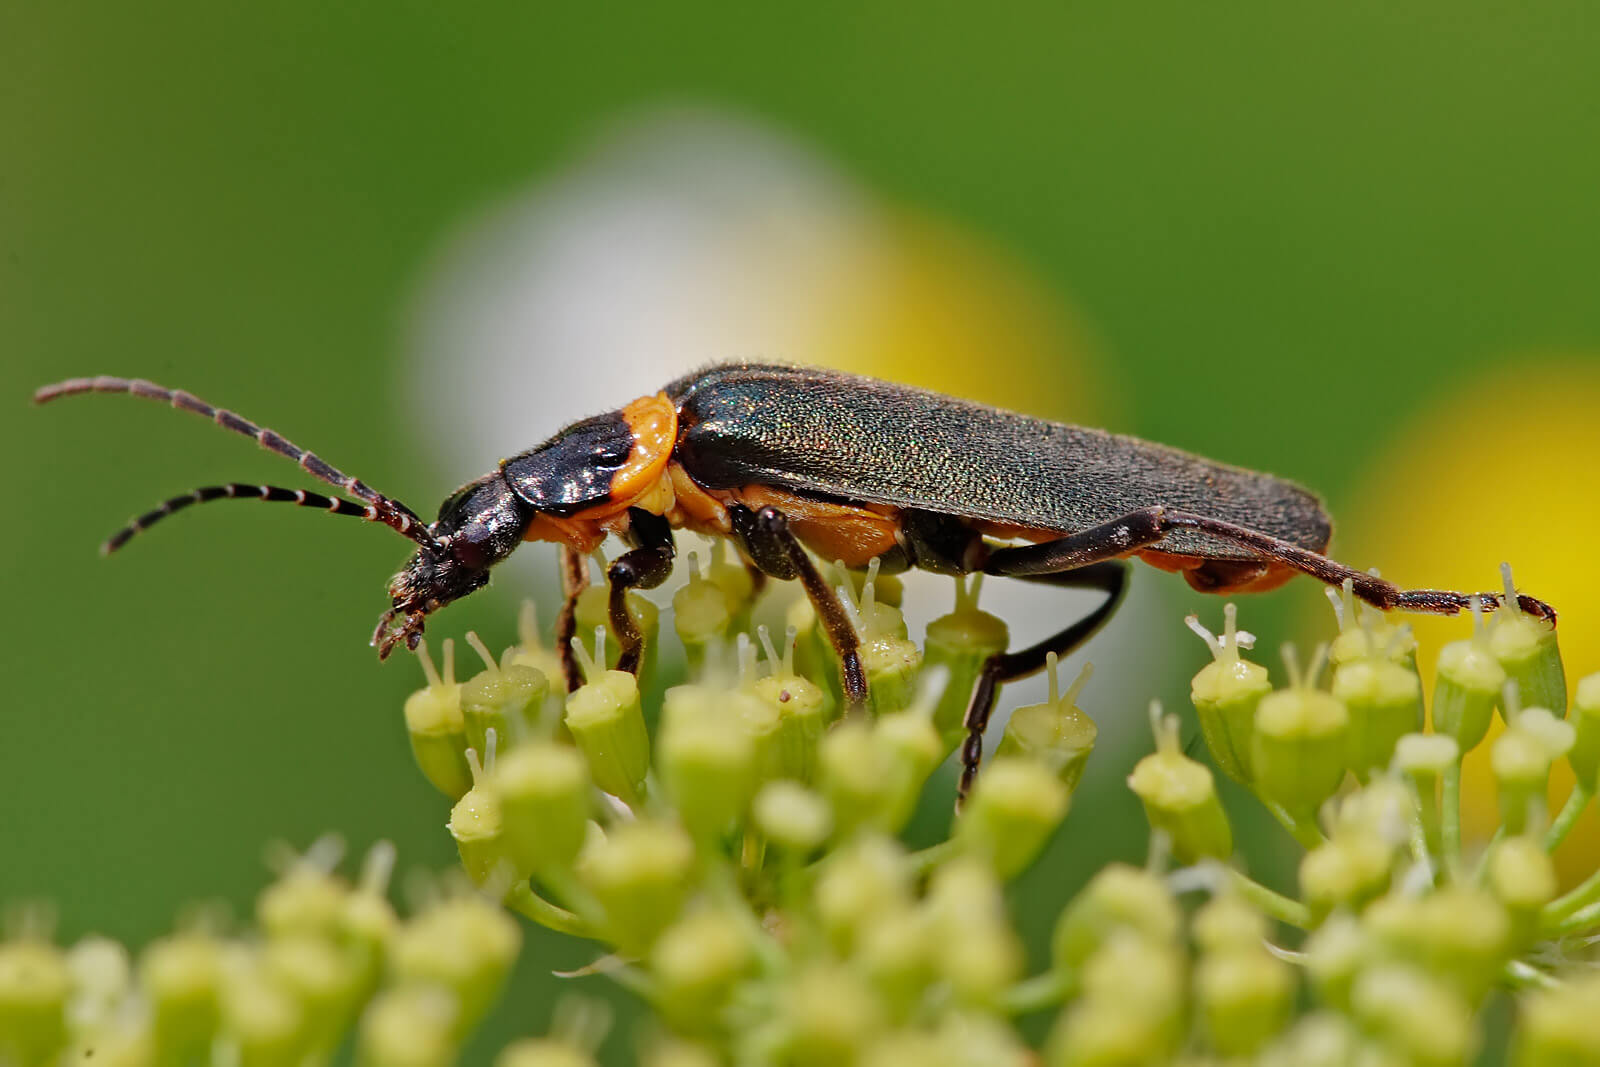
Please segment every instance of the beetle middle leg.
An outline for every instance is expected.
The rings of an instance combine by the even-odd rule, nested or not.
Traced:
[[[741,504],[732,504],[728,509],[735,536],[748,557],[763,574],[782,580],[799,579],[841,661],[842,687],[847,700],[852,707],[864,706],[867,696],[867,686],[859,654],[859,639],[855,627],[834,590],[822,576],[790,528],[787,518],[777,508],[765,507],[756,512]]]
[[[563,596],[563,605],[556,619],[554,633],[555,646],[561,661],[564,682],[569,693],[583,684],[583,677],[571,645],[576,629],[576,605],[579,597],[589,584],[588,558],[576,549],[563,545],[560,551],[560,565]]]
[[[670,524],[663,517],[639,508],[631,508],[629,512],[629,540],[636,545],[612,562],[608,568],[609,598],[608,607],[610,623],[621,645],[617,670],[637,674],[643,651],[643,637],[628,607],[627,594],[632,588],[656,588],[670,575],[675,554],[675,544]]]
[[[1050,653],[1063,657],[1091,637],[1117,610],[1125,596],[1129,566],[1124,560],[1106,560],[1065,571],[1027,576],[1026,580],[1064,587],[1097,590],[1106,593],[1106,599],[1092,611],[1059,632],[1025,649],[991,655],[985,663],[970,697],[964,723],[967,735],[961,749],[962,770],[957,789],[957,807],[964,802],[976,778],[982,758],[983,738],[1001,684],[1035,674],[1045,667]],[[998,549],[993,555],[997,556],[1010,549]]]

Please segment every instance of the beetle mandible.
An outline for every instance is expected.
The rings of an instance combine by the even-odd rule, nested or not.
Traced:
[[[620,669],[637,671],[643,639],[625,605],[629,589],[659,587],[673,569],[675,527],[733,539],[747,564],[770,578],[800,581],[840,658],[844,692],[858,706],[867,695],[853,623],[806,550],[857,568],[877,557],[886,573],[913,567],[955,575],[975,572],[1100,591],[1105,599],[1089,614],[1035,645],[989,658],[969,699],[959,795],[966,795],[980,764],[983,733],[1000,684],[1029,675],[1089,638],[1121,603],[1131,556],[1177,573],[1202,592],[1229,593],[1273,589],[1298,571],[1335,586],[1349,580],[1357,597],[1379,608],[1454,615],[1470,605],[1467,594],[1444,590],[1410,590],[1325,557],[1332,524],[1316,497],[1287,481],[1127,436],[1037,419],[923,390],[830,370],[778,364],[736,363],[709,366],[612,412],[578,421],[448,496],[433,523],[273,432],[186,393],[139,380],[105,377],[72,379],[37,390],[35,402],[88,392],[124,393],[162,401],[249,437],[356,500],[267,485],[210,485],[170,499],[117,532],[102,547],[108,553],[156,522],[192,504],[239,498],[295,503],[385,524],[418,544],[413,557],[389,582],[390,605],[371,638],[383,659],[401,642],[414,649],[430,613],[486,585],[490,569],[526,540],[561,544],[567,598],[556,630],[570,689],[579,681],[570,650],[573,604],[588,575],[582,558],[614,534],[630,547],[607,568],[610,619],[622,645]],[[1541,601],[1519,594],[1521,608],[1553,622],[1556,613]],[[1500,606],[1498,593],[1476,594],[1487,610]]]

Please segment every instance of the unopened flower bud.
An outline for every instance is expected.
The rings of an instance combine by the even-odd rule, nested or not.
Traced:
[[[495,1058],[494,1067],[599,1067],[592,1053],[570,1041],[556,1038],[524,1038],[509,1045]]]
[[[306,856],[294,860],[279,878],[260,892],[256,904],[256,919],[262,930],[272,938],[301,933],[332,937],[337,936],[344,903],[350,891],[349,884],[329,871],[337,860],[339,847],[335,842],[324,852],[324,842],[317,842]]]
[[[399,920],[386,895],[396,856],[394,844],[379,840],[368,852],[363,862],[359,885],[344,898],[339,916],[337,941],[345,949],[360,972],[363,995],[370,996],[380,980],[390,941],[399,927]]]
[[[852,970],[836,965],[815,965],[798,973],[781,992],[776,1005],[782,1044],[777,1061],[792,1067],[835,1067],[856,1062],[857,1056],[884,1027],[885,1013],[873,990]]]
[[[948,748],[953,748],[964,735],[964,720],[970,696],[985,662],[991,656],[1005,651],[1009,643],[1009,633],[1005,622],[993,614],[981,610],[976,606],[984,575],[977,573],[970,578],[956,577],[956,601],[954,611],[928,622],[924,647],[927,667],[943,667],[947,672],[945,685],[934,713],[934,724]]]
[[[1302,1017],[1288,1032],[1261,1052],[1253,1062],[1260,1067],[1347,1067],[1358,1062],[1365,1067],[1397,1067],[1370,1046],[1363,1046],[1361,1035],[1347,1017],[1328,1011],[1320,1011]],[[1371,1052],[1369,1060],[1358,1058],[1358,1049],[1365,1053]]]
[[[1486,871],[1489,889],[1505,908],[1510,920],[1512,943],[1520,948],[1532,943],[1539,933],[1540,910],[1558,895],[1559,883],[1553,861],[1538,839],[1526,836],[1511,836],[1498,841],[1489,852]]]
[[[497,759],[488,781],[499,802],[505,849],[518,873],[570,868],[583,843],[591,810],[590,783],[586,762],[575,748],[551,741],[532,741],[519,746],[506,755]]]
[[[1214,657],[1213,662],[1202,668],[1191,681],[1191,696],[1207,746],[1218,766],[1235,781],[1249,786],[1255,779],[1250,764],[1257,705],[1272,690],[1266,668],[1243,659],[1239,650],[1253,646],[1254,637],[1237,629],[1237,613],[1234,604],[1224,606],[1225,630],[1220,639],[1201,626],[1196,616],[1188,616],[1186,624],[1206,642]]]
[[[65,954],[46,939],[31,933],[0,944],[0,1062],[27,1065],[51,1063],[66,1040],[66,1010],[73,983]]]
[[[640,1067],[723,1067],[724,1061],[708,1046],[664,1035],[656,1035],[640,1053]]]
[[[301,1010],[303,1038],[308,1048],[326,1050],[336,1048],[346,1027],[359,1007],[362,975],[349,956],[328,940],[310,934],[273,939],[263,946],[260,963],[265,973],[296,1000]]]
[[[1329,840],[1307,852],[1301,862],[1299,875],[1302,892],[1315,920],[1320,920],[1339,907],[1356,913],[1386,892],[1390,883],[1394,852],[1391,844],[1378,834],[1367,829],[1336,834]]]
[[[911,760],[894,748],[866,722],[856,718],[842,723],[823,737],[819,749],[819,786],[833,809],[837,834],[843,837],[863,826],[894,833],[900,830],[913,812],[921,781]]]
[[[1082,1002],[1103,1010],[1134,1014],[1143,1019],[1149,1036],[1171,1055],[1182,1036],[1187,978],[1184,956],[1180,948],[1172,942],[1156,941],[1127,930],[1120,930],[1112,933],[1101,947],[1087,960],[1082,973]]]
[[[605,911],[605,933],[623,954],[643,956],[661,933],[678,916],[689,891],[689,877],[694,861],[694,849],[690,838],[678,824],[654,819],[643,819],[614,825],[605,837],[591,841],[578,858],[578,875]]]
[[[1195,969],[1194,984],[1198,1004],[1213,1050],[1225,1056],[1247,1056],[1256,1053],[1286,1025],[1292,1009],[1296,983],[1292,968],[1259,945],[1248,948],[1237,947],[1204,955]]]
[[[1423,729],[1424,717],[1421,684],[1414,668],[1384,657],[1366,657],[1348,661],[1338,667],[1333,674],[1332,695],[1344,703],[1350,715],[1350,725],[1347,737],[1347,757],[1350,768],[1364,781],[1373,773],[1388,766],[1400,737]]]
[[[1488,891],[1451,884],[1421,898],[1392,894],[1372,904],[1365,913],[1366,925],[1395,958],[1411,961],[1461,990],[1469,1001],[1475,1002],[1495,983],[1511,952],[1510,923],[1503,906]]]
[[[732,618],[732,608],[723,590],[702,574],[695,553],[689,553],[688,582],[675,593],[672,599],[674,628],[683,646],[691,672],[697,673],[705,667],[708,649],[719,648],[727,636]]]
[[[868,685],[868,709],[877,716],[907,708],[915,697],[917,676],[922,663],[922,652],[908,638],[903,614],[894,606],[878,598],[878,588],[885,579],[879,577],[879,560],[873,559],[869,565],[857,593],[853,596],[849,583],[838,586],[836,590],[857,631],[861,666]]]
[[[468,749],[468,756],[475,783],[452,808],[447,828],[456,843],[462,865],[475,884],[481,885],[488,882],[502,862],[509,860],[503,838],[503,822],[499,798],[488,784],[476,750]],[[514,873],[525,878],[529,872],[523,869]]]
[[[895,840],[874,835],[863,835],[842,849],[831,853],[822,864],[813,895],[814,906],[828,940],[840,956],[849,956],[863,933],[883,915],[911,907],[911,868],[903,847]]]
[[[756,745],[754,739],[723,709],[692,715],[675,714],[663,720],[657,749],[662,781],[684,826],[696,837],[717,839],[744,813],[756,780]]]
[[[476,1027],[498,996],[521,947],[521,931],[516,921],[491,901],[472,893],[442,900],[401,927],[393,941],[389,960],[393,979],[398,986],[410,983],[441,986],[453,995],[457,1009],[453,1022],[455,1037],[462,1037]]]
[[[961,1003],[981,1009],[992,1008],[1002,991],[1019,979],[1024,961],[1023,948],[1007,919],[1001,884],[987,863],[971,858],[957,858],[935,869],[926,900],[934,932],[934,959],[939,973]],[[1045,779],[1060,788],[1047,774]]]
[[[1425,1067],[1459,1067],[1472,1059],[1480,1040],[1469,1004],[1452,988],[1415,970],[1398,966],[1379,966],[1360,974],[1351,993],[1355,1014],[1368,1030],[1382,1037],[1406,1062]]]
[[[1350,1010],[1351,994],[1356,977],[1368,966],[1374,955],[1372,939],[1356,917],[1345,914],[1334,914],[1313,931],[1305,945],[1306,968],[1308,976],[1320,1002],[1343,1013]]]
[[[587,761],[596,786],[634,808],[641,802],[650,756],[649,739],[642,712],[638,687],[634,675],[614,670],[603,670],[577,639],[572,643],[587,682],[567,697],[565,723]],[[597,650],[603,650],[603,633],[596,631]]]
[[[659,984],[661,1009],[677,1031],[715,1031],[718,1014],[737,982],[752,968],[755,958],[748,927],[736,917],[717,910],[706,910],[685,917],[661,932],[650,952],[650,966]]]
[[[769,777],[809,782],[815,777],[818,745],[827,725],[835,718],[836,704],[827,690],[797,673],[795,662],[797,635],[793,627],[787,632],[781,656],[773,646],[765,626],[757,629],[769,664],[767,674],[749,685],[749,693],[776,713],[777,723],[763,771]]]
[[[1495,740],[1491,748],[1491,768],[1497,783],[1502,822],[1509,834],[1520,834],[1525,830],[1532,815],[1538,814],[1542,818],[1545,802],[1545,791],[1554,758],[1547,740],[1534,731],[1522,728],[1520,718]]]
[[[1052,939],[1052,955],[1056,968],[1070,974],[1080,969],[1085,961],[1119,930],[1126,930],[1155,941],[1167,943],[1176,939],[1180,926],[1180,913],[1174,896],[1161,878],[1145,870],[1122,864],[1111,864],[1102,869],[1064,910],[1057,921]]]
[[[979,778],[971,798],[959,819],[953,839],[969,854],[985,859],[1000,879],[1013,879],[1032,863],[1067,813],[1070,795],[1067,788],[1043,763],[1017,756],[998,756]]]
[[[1167,1063],[1172,1053],[1172,1042],[1164,1032],[1151,1027],[1147,1016],[1139,1010],[1100,1000],[1081,1000],[1072,1004],[1061,1016],[1048,1041],[1045,1062],[1051,1067],[1128,1067],[1132,1065]]]
[[[1044,765],[1060,779],[1070,793],[1076,789],[1098,734],[1097,726],[1075,703],[1092,675],[1092,667],[1086,663],[1077,677],[1063,692],[1059,686],[1059,661],[1052,651],[1046,658],[1048,696],[1045,702],[1016,708],[1007,723],[995,755],[1024,757]]]
[[[1223,952],[1231,949],[1260,948],[1270,933],[1268,920],[1237,893],[1223,892],[1214,896],[1195,912],[1192,923],[1192,934],[1197,945],[1206,952]]]
[[[240,1063],[289,1067],[299,1064],[309,1050],[305,1010],[293,992],[264,967],[259,959],[251,959],[229,969],[222,987],[220,1038],[234,1053]]]
[[[1285,659],[1290,668],[1291,685],[1263,697],[1256,711],[1251,763],[1259,792],[1267,799],[1298,815],[1310,815],[1337,790],[1345,773],[1345,741],[1350,719],[1344,704],[1330,694],[1313,688],[1312,682],[1320,668],[1323,653],[1320,649],[1309,672],[1302,677],[1291,649],[1285,645]]]
[[[912,1015],[936,976],[934,968],[937,949],[932,918],[926,909],[905,908],[886,912],[862,928],[855,958],[882,998],[886,1008],[896,1021],[902,1021]]]
[[[1483,741],[1506,680],[1506,672],[1494,655],[1484,626],[1481,604],[1473,597],[1474,634],[1470,638],[1445,645],[1438,658],[1432,713],[1433,730],[1455,739],[1463,755]]]
[[[524,600],[520,606],[517,625],[518,643],[507,650],[502,659],[502,665],[527,667],[536,670],[547,680],[547,691],[539,717],[541,725],[557,723],[566,692],[564,668],[559,650],[545,645],[541,637],[535,607],[532,600]]]
[[[1527,993],[1520,1000],[1513,1064],[1517,1067],[1574,1067],[1578,1065],[1600,1063],[1600,1027],[1597,1023],[1596,1005],[1600,1003],[1600,975],[1590,974],[1571,977],[1559,984]]]
[[[1515,685],[1522,707],[1547,707],[1559,718],[1564,718],[1567,708],[1566,680],[1554,622],[1522,612],[1513,582],[1510,565],[1503,562],[1501,567],[1504,589],[1501,606],[1488,630],[1488,645],[1495,658]]]
[[[457,799],[471,787],[471,776],[465,757],[466,741],[460,699],[461,685],[454,680],[453,642],[447,639],[444,643],[443,674],[434,666],[425,640],[419,642],[417,658],[427,678],[427,685],[407,698],[404,714],[413,754],[420,769],[429,782],[452,800]]]
[[[475,633],[469,632],[466,638],[485,663],[485,669],[462,685],[460,699],[467,746],[483,753],[488,729],[493,729],[504,748],[519,740],[542,732],[540,719],[549,687],[546,677],[534,668],[509,663],[503,669]]]
[[[411,985],[386,990],[378,994],[368,1006],[361,1021],[357,1043],[356,1061],[359,1067],[453,1067],[457,1057],[456,1011],[453,999],[441,986]]]
[[[222,943],[205,931],[197,930],[154,941],[144,950],[139,963],[140,987],[151,1008],[151,1026],[158,1063],[179,1063],[191,1061],[209,1049],[218,1025]]]
[[[797,782],[777,779],[764,785],[755,797],[752,810],[756,826],[772,845],[802,857],[821,847],[832,831],[832,815],[827,803],[821,796]]]
[[[1208,768],[1183,754],[1177,716],[1161,716],[1158,702],[1151,705],[1151,724],[1156,740],[1156,752],[1141,759],[1128,779],[1129,787],[1139,796],[1151,827],[1169,834],[1178,859],[1186,863],[1209,857],[1226,860],[1232,853],[1231,829]]]
[[[1325,593],[1333,606],[1340,632],[1329,646],[1329,663],[1335,670],[1344,664],[1367,658],[1380,658],[1403,665],[1414,672],[1417,642],[1408,625],[1396,622],[1379,610],[1354,598],[1352,579],[1346,579],[1339,590],[1325,587]]]
[[[1592,793],[1600,790],[1600,672],[1586,677],[1579,682],[1575,693],[1573,723],[1575,731],[1574,742],[1568,757],[1578,783]]]

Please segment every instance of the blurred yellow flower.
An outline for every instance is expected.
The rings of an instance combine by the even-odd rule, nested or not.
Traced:
[[[1500,561],[1511,562],[1518,587],[1551,603],[1561,613],[1558,636],[1568,668],[1569,691],[1579,678],[1600,669],[1600,565],[1595,556],[1600,513],[1600,353],[1508,358],[1502,367],[1447,396],[1403,427],[1362,480],[1342,513],[1336,548],[1341,560],[1378,567],[1385,576],[1404,585],[1454,588],[1472,591],[1498,589]],[[1500,819],[1488,759],[1489,746],[1503,725],[1498,718],[1488,740],[1468,755],[1463,776],[1464,833],[1481,843]],[[1600,853],[1600,820],[1592,806],[1556,857],[1563,882],[1571,883],[1593,868]],[[1471,632],[1468,620],[1408,616],[1419,640],[1418,662],[1431,693],[1433,664],[1441,645]],[[1559,762],[1549,790],[1553,816],[1572,785],[1570,768]]]

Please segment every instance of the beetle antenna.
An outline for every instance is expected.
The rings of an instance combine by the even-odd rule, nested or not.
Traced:
[[[132,520],[101,544],[101,555],[108,555],[122,547],[137,534],[141,533],[156,523],[193,505],[226,499],[243,499],[290,503],[299,506],[319,509],[335,514],[354,516],[377,522],[383,521],[375,505],[364,505],[310,491],[260,484],[229,483],[221,485],[199,487],[183,494],[169,498],[153,509]]]
[[[360,514],[388,526],[422,546],[431,547],[435,544],[424,523],[410,508],[336,469],[311,451],[304,450],[272,430],[263,428],[232,412],[214,406],[182,390],[172,390],[144,380],[103,376],[66,380],[39,388],[32,398],[37,405],[65,396],[95,392],[128,394],[167,403],[173,407],[203,416],[221,427],[253,439],[264,448],[287,457],[311,475],[354,496],[371,506]],[[159,519],[171,511],[146,515],[107,542],[106,552],[114,549],[143,527],[142,518]],[[337,513],[350,514],[328,503],[317,504]],[[280,499],[261,495],[259,499]],[[217,500],[228,494],[208,498]],[[317,497],[324,502],[333,498]],[[187,505],[179,504],[172,511]]]

